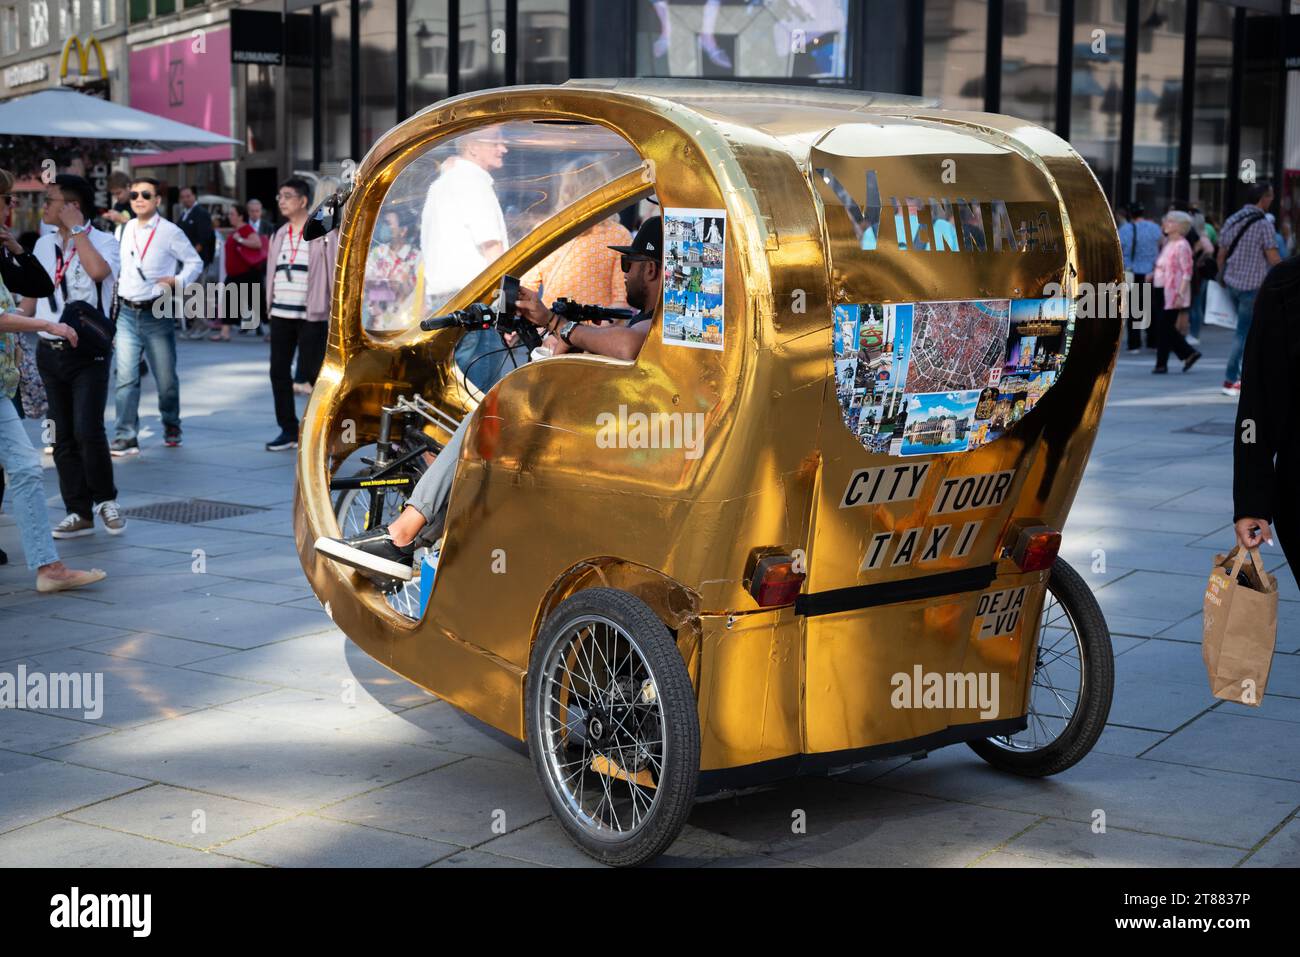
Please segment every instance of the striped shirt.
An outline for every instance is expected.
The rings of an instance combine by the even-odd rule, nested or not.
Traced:
[[[308,268],[309,252],[300,235],[294,240],[291,227],[290,232],[281,243],[275,268],[277,272],[270,311],[271,317],[305,319],[308,284]]]

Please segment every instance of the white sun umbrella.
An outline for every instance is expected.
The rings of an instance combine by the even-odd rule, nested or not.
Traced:
[[[90,139],[129,142],[134,148],[161,152],[177,148],[239,144],[240,140],[65,88],[54,88],[0,102],[0,136],[16,136],[86,140]]]

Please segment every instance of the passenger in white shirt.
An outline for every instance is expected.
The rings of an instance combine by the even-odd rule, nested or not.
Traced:
[[[449,298],[503,253],[509,242],[504,215],[490,173],[501,168],[508,150],[498,127],[465,134],[457,140],[457,153],[443,163],[438,176],[429,188],[421,218],[421,242],[427,310],[436,313]],[[456,346],[456,361],[462,370],[467,370],[476,386],[485,391],[505,373],[506,354],[483,358],[502,349],[500,337],[492,331],[468,331]]]
[[[89,340],[94,337],[86,329],[75,346],[67,339],[41,332],[36,361],[47,395],[54,436],[54,459],[67,516],[51,531],[55,540],[94,535],[96,514],[110,534],[121,534],[127,522],[119,511],[104,421],[110,365],[107,353],[95,351]],[[89,221],[95,214],[93,188],[82,176],[60,175],[46,189],[43,222],[54,229],[38,238],[33,254],[55,282],[52,295],[38,299],[24,298],[19,311],[51,322],[62,323],[67,305],[74,302],[96,304],[105,315],[111,310],[114,284],[119,268],[119,244],[110,234],[90,227]],[[106,334],[107,319],[101,318],[101,335]]]
[[[125,225],[122,237],[122,272],[118,290],[119,306],[115,344],[116,350],[115,437],[110,447],[114,457],[138,454],[138,411],[140,392],[140,359],[143,352],[157,384],[165,446],[178,447],[182,442],[174,324],[172,303],[184,299],[184,289],[198,278],[203,268],[202,260],[180,228],[159,215],[160,187],[156,180],[146,178],[133,181],[128,197],[135,217]]]

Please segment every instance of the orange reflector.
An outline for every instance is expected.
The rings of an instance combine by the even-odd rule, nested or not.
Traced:
[[[1061,533],[1046,526],[1035,526],[1022,530],[1012,551],[1011,557],[1021,570],[1027,572],[1043,570],[1051,567],[1057,557],[1061,542]]]
[[[805,578],[805,573],[793,571],[794,560],[792,556],[782,555],[769,555],[759,560],[753,574],[750,592],[760,607],[773,607],[792,604],[799,593]]]

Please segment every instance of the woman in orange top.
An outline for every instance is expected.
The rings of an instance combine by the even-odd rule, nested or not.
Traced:
[[[585,304],[593,304],[616,308],[627,308],[625,277],[620,264],[621,255],[608,247],[612,245],[629,245],[632,235],[613,215],[595,224],[582,234],[555,250],[521,278],[521,285],[538,290],[538,296],[549,302],[561,297]],[[563,209],[606,182],[608,178],[600,163],[580,162],[570,165],[563,173],[558,193],[556,210]],[[556,336],[547,335],[545,344],[556,355],[569,350]]]

